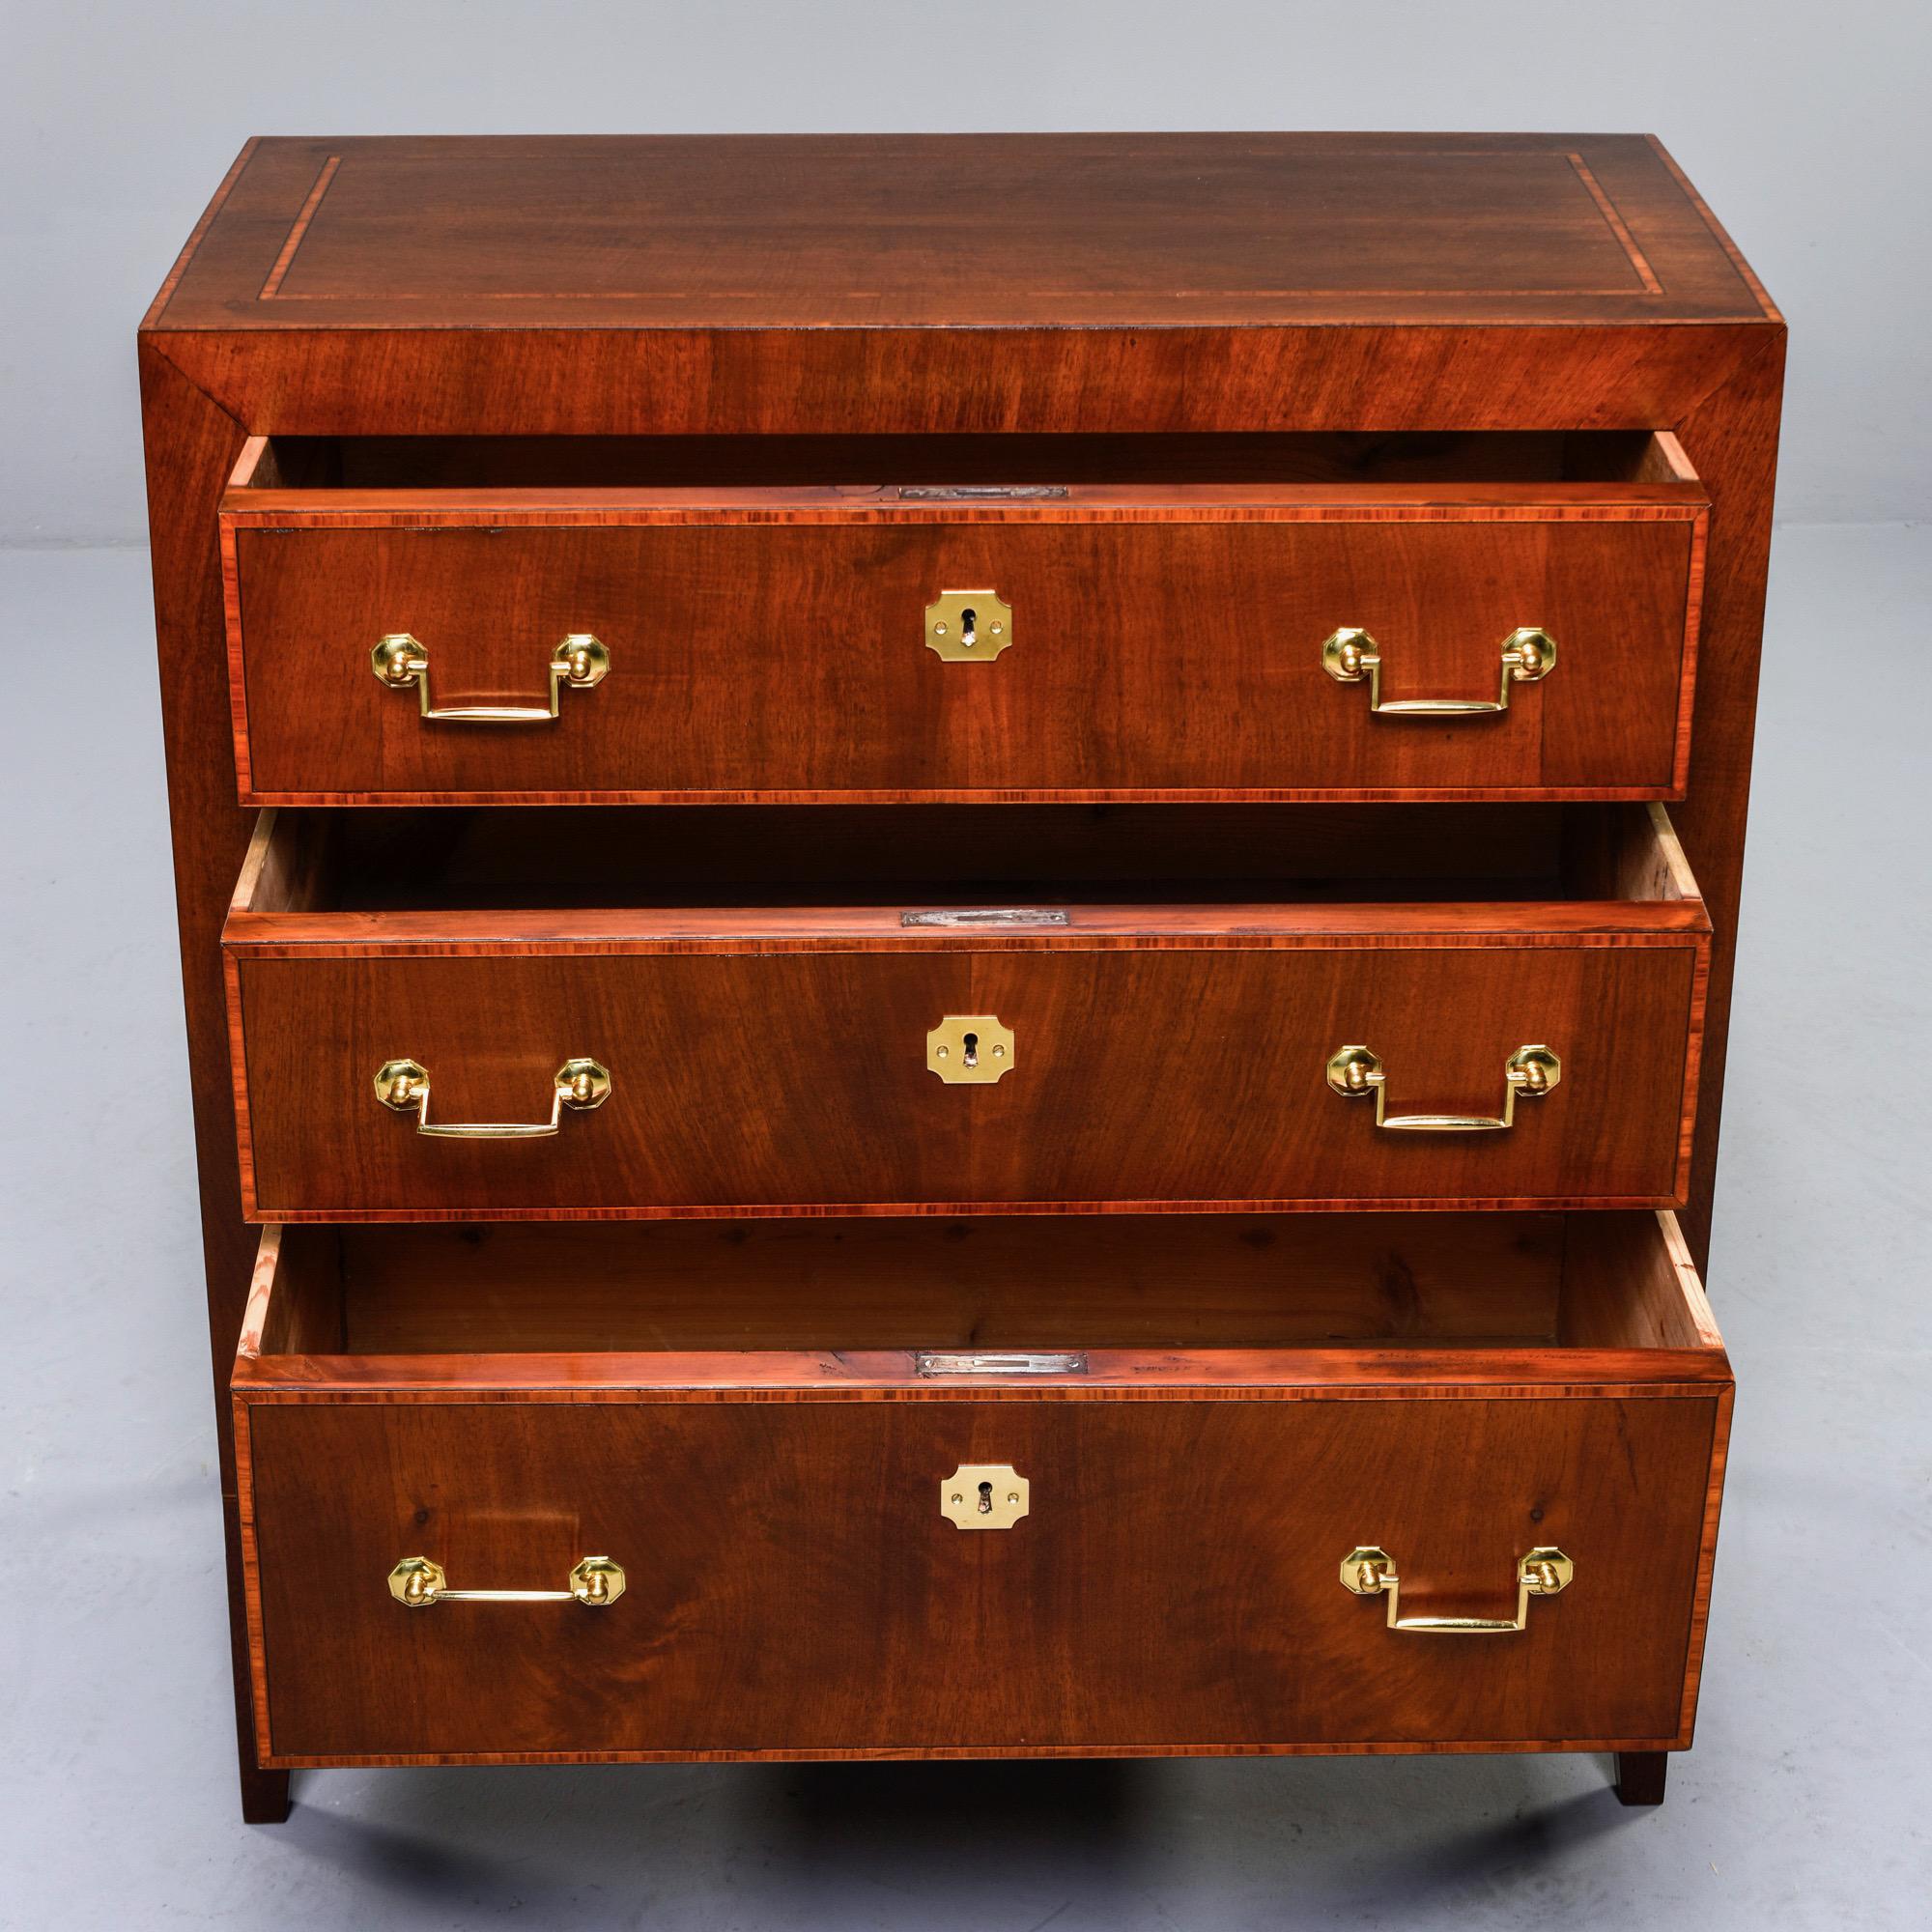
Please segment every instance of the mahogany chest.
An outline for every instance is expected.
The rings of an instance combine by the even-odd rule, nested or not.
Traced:
[[[255,140],[241,154],[140,330],[157,618],[226,1515],[243,1813],[281,1818],[296,1767],[596,1760],[1567,1750],[1615,1752],[1625,1801],[1652,1804],[1693,1730],[1733,1380],[1704,1292],[1782,367],[1783,323],[1669,156],[1641,136],[1225,135]]]

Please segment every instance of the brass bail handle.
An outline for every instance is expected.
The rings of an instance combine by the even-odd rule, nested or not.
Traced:
[[[1515,1617],[1504,1619],[1426,1615],[1403,1616],[1400,1610],[1401,1580],[1394,1559],[1381,1547],[1368,1546],[1352,1549],[1343,1560],[1339,1572],[1343,1586],[1357,1596],[1380,1595],[1387,1599],[1386,1627],[1391,1630],[1423,1634],[1492,1634],[1520,1633],[1526,1627],[1530,1599],[1560,1594],[1574,1580],[1575,1562],[1554,1546],[1533,1547],[1518,1560],[1516,1576],[1518,1593]]]
[[[1347,626],[1332,633],[1321,647],[1321,666],[1336,682],[1350,684],[1368,680],[1370,713],[1382,716],[1449,717],[1492,715],[1509,711],[1514,685],[1538,682],[1548,675],[1556,660],[1556,640],[1541,628],[1523,627],[1511,632],[1501,642],[1498,695],[1495,699],[1423,698],[1384,701],[1379,691],[1383,653],[1368,631]]]
[[[582,1557],[569,1573],[567,1588],[545,1590],[449,1587],[443,1568],[430,1558],[418,1555],[402,1558],[387,1577],[391,1596],[407,1608],[424,1608],[440,1602],[541,1603],[573,1601],[592,1608],[607,1607],[624,1594],[627,1579],[622,1566],[607,1555]]]
[[[429,696],[429,648],[410,633],[384,634],[371,652],[371,667],[378,681],[392,690],[416,689],[421,718],[437,722],[480,724],[514,724],[552,722],[559,717],[561,689],[588,690],[601,682],[611,668],[610,651],[594,635],[567,634],[551,653],[547,705],[527,706],[464,705],[434,707]]]
[[[395,1112],[415,1114],[417,1132],[430,1137],[475,1140],[530,1139],[557,1135],[564,1107],[586,1112],[602,1105],[611,1092],[611,1076],[606,1067],[587,1057],[566,1060],[554,1076],[549,1119],[534,1122],[433,1122],[429,1115],[431,1087],[428,1069],[411,1058],[386,1061],[375,1075],[375,1091],[382,1103]]]
[[[1326,1063],[1326,1080],[1332,1091],[1346,1098],[1374,1098],[1376,1126],[1394,1131],[1432,1132],[1505,1131],[1514,1125],[1518,1097],[1544,1098],[1561,1082],[1561,1061],[1546,1044],[1526,1044],[1518,1048],[1504,1064],[1505,1096],[1500,1116],[1424,1114],[1390,1116],[1387,1112],[1387,1077],[1381,1058],[1365,1045],[1343,1045]]]

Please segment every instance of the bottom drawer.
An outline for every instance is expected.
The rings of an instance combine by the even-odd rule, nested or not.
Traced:
[[[1634,1214],[909,1221],[267,1231],[233,1383],[259,1739],[265,1764],[749,1755],[957,1755],[1467,1748],[1659,1749],[1689,1745],[1732,1383],[1724,1352],[1671,1215]]]

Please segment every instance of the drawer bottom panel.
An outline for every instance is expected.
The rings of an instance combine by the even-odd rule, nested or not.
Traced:
[[[1374,1388],[1294,1399],[1136,1399],[1006,1391],[986,1400],[658,1400],[426,1394],[254,1398],[240,1410],[266,1763],[576,1757],[1660,1747],[1688,1741],[1688,1685],[1723,1391],[1446,1394]],[[1528,1601],[1524,1629],[1477,1636],[1387,1628],[1387,1601],[1343,1587],[1343,1558],[1378,1545],[1400,1570],[1402,1615],[1512,1616],[1518,1561],[1535,1546],[1558,1546],[1576,1565],[1568,1589]],[[412,1554],[440,1564],[451,1589],[555,1590],[584,1555],[615,1557],[627,1585],[616,1602],[396,1602],[388,1574]],[[943,1480],[963,1464],[1009,1464],[1028,1481],[1028,1513],[1006,1530],[963,1531],[941,1513]]]

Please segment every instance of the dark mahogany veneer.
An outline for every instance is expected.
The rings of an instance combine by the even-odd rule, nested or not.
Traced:
[[[774,1674],[769,1730],[717,1719],[718,1750],[1137,1749],[1615,1748],[1627,1802],[1662,1797],[1663,1751],[1690,1744],[1730,1385],[1694,1280],[1711,1223],[1784,351],[1782,320],[1662,148],[1630,135],[1163,135],[259,140],[239,156],[140,328],[156,612],[209,1294],[221,1436],[244,1814],[283,1816],[294,1762],[695,1752],[733,1658]],[[1596,906],[1592,942],[1697,960],[1670,1019],[1688,1166],[1624,1196],[1682,1202],[1683,1236],[1645,1213],[1055,1215],[267,1229],[247,1225],[225,979],[270,967],[276,919],[325,979],[419,926],[420,957],[452,959],[496,918],[505,964],[616,907],[623,967],[653,913],[1033,902],[1159,911],[1261,903],[1400,935],[1403,912],[1512,927]],[[784,723],[771,661],[748,673],[763,708],[729,718],[730,650],[703,612],[781,611],[757,572],[890,587],[858,620],[880,632],[935,569],[1026,553],[1029,572],[1097,571],[1105,622],[1151,595],[1180,672],[1167,708],[1142,639],[1110,678],[1051,590],[1033,590],[1058,655],[1017,644],[963,701],[914,638],[868,661],[840,633]],[[385,570],[439,598],[455,695],[527,694],[522,642],[464,622],[453,587],[517,552],[538,636],[584,593],[625,624],[648,577],[689,635],[687,732],[601,700],[644,689],[653,645],[618,637],[609,689],[566,694],[557,728],[489,767],[366,669]],[[847,1309],[840,1283],[877,1281],[875,1244],[911,1226],[951,1256],[1006,1231],[1002,1277],[1083,1280],[1092,1307],[1034,1303],[1099,1353],[1092,1389],[913,1388],[888,1293]],[[401,1522],[461,1562],[507,1556],[502,1514],[572,1507],[576,1531],[658,1539],[664,1563],[611,1608],[530,1628],[487,1737],[459,1623],[371,1597]],[[1038,1514],[1005,1535],[967,1537],[878,1492],[831,1543],[810,1548],[776,1516],[737,1549],[658,1521],[591,1440],[775,1501],[861,1468],[869,1482],[1022,1438],[1040,1464]],[[1332,1581],[1344,1469],[1375,1473],[1421,1599],[1492,1602],[1495,1547],[1576,1541],[1579,1580],[1488,1658],[1441,1661]],[[1444,643],[1386,639],[1391,695],[1456,696],[1533,582],[1581,640],[1504,716],[1453,727],[1365,720],[1366,694],[1309,669],[1318,626],[1455,615]],[[1129,496],[982,517],[943,505],[858,521],[664,515],[657,492],[1025,483],[1057,460],[1070,487]],[[1004,1705],[968,1674],[919,1687],[857,1634],[961,1632],[942,1606],[1032,1595],[1053,1635]],[[1246,661],[1171,585],[1221,602],[1268,574],[1259,525],[1333,590],[1313,601],[1283,581],[1256,632],[1307,687]],[[298,840],[280,912],[232,902],[257,823],[256,800],[342,825]],[[1107,1499],[1100,1448],[1144,1490],[1183,1471],[1166,1571]],[[1604,814],[1664,798],[1693,888],[1665,892]],[[1311,1693],[1293,1659],[1387,1672],[1355,1720]],[[970,1280],[888,1247],[957,1317],[1021,1334]],[[744,1342],[671,1312],[670,1271],[736,1300]],[[1131,491],[1153,486],[1211,512],[1135,538]],[[657,1693],[592,1735],[583,1689],[618,1678]],[[1187,1675],[1200,1642],[1239,1628],[1228,1683]],[[1156,1603],[1186,1603],[1187,1650],[1151,1651]],[[766,559],[723,591],[702,535]],[[772,1576],[811,1606],[766,1647]],[[586,890],[614,839],[636,888],[613,900]],[[1281,1294],[1212,1259],[1290,1256]],[[474,865],[498,837],[561,875]],[[1190,1326],[1185,1281],[1247,1314]],[[1078,1581],[1109,1593],[1098,1622],[1059,1615]],[[583,527],[584,492],[627,493],[615,521]],[[845,1324],[785,1333],[788,1294]],[[639,725],[642,757],[599,753],[617,718]],[[1276,1456],[1309,1474],[1288,1508],[1266,1470]],[[718,767],[693,751],[737,722],[739,753]],[[463,889],[412,904],[412,864]],[[682,1628],[685,1648],[645,1658],[639,1632]],[[889,705],[908,735],[835,719]],[[526,1490],[543,1469],[576,1484],[572,1504]],[[384,986],[330,993],[353,1019]],[[1286,956],[1243,940],[1224,966]],[[854,1616],[849,1573],[879,1579]]]

